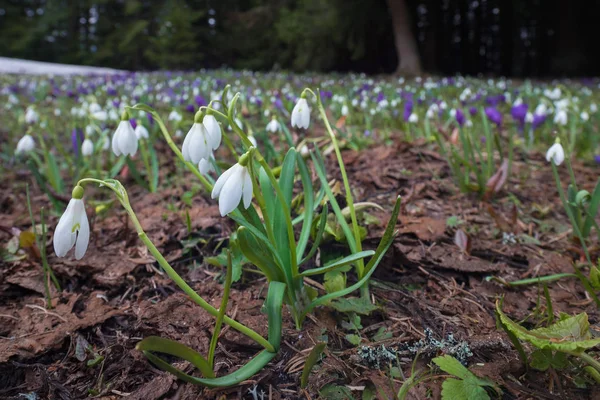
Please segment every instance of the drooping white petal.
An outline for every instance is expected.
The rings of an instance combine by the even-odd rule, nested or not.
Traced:
[[[192,133],[189,144],[188,154],[189,154],[191,160],[194,164],[198,164],[201,159],[206,159],[210,156],[211,150],[208,141],[208,134],[204,125],[199,123],[195,123],[193,128],[191,128],[195,130]]]
[[[18,154],[31,151],[35,148],[35,142],[31,135],[27,134],[26,134],[19,140],[15,153]]]
[[[94,150],[92,141],[88,138],[86,138],[82,144],[81,148],[81,152],[83,156],[89,156],[93,153],[93,149]]]
[[[85,207],[81,199],[81,209],[78,216],[79,222],[79,229],[77,235],[77,240],[75,246],[75,257],[78,261],[83,257],[87,249],[89,242],[90,231],[88,219],[85,211]]]
[[[132,127],[129,121],[121,121],[118,128],[121,130],[117,139],[117,145],[119,149],[123,155],[128,155],[133,156],[137,152],[138,144],[138,140]]]
[[[117,129],[117,130],[113,136],[112,138],[112,142],[111,143],[113,152],[116,156],[120,156],[122,154],[119,148],[118,143],[118,137],[120,133],[119,129]]]
[[[292,111],[291,121],[292,127],[295,127],[307,129],[310,123],[310,112],[306,98],[300,98],[294,107]]]
[[[220,196],[220,193],[224,185],[231,175],[235,173],[237,169],[242,167],[237,163],[231,167],[227,170],[218,178],[213,187],[213,189],[211,193],[211,198],[214,199]]]
[[[182,147],[182,154],[183,156],[185,161],[191,161],[190,154],[190,147],[191,137],[193,136],[194,132],[194,126],[192,126],[185,137],[184,140]]]
[[[244,208],[248,208],[251,203],[253,192],[253,186],[250,174],[247,169],[248,168],[243,168],[242,177],[243,175],[242,188],[242,193]]]
[[[207,175],[210,172],[214,171],[214,168],[210,160],[205,159],[201,159],[198,165],[199,172],[203,175]],[[213,158],[211,155],[211,159]]]
[[[244,169],[238,164],[235,165],[238,166],[225,183],[222,188],[219,195],[219,209],[221,216],[224,216],[236,209],[242,197],[242,186],[243,180],[242,174]]]
[[[202,122],[208,133],[209,140],[209,144],[212,150],[216,150],[219,146],[221,142],[222,136],[220,125],[216,119],[213,115],[205,115]]]
[[[74,218],[74,210],[77,199],[71,199],[65,211],[59,220],[54,232],[53,243],[55,254],[59,257],[64,257],[69,250],[71,249],[75,241],[76,233],[72,230]]]
[[[546,154],[546,159],[549,163],[552,159],[557,166],[561,164],[564,160],[565,156],[564,154],[564,150],[561,144],[559,143],[555,143],[554,145],[550,147]]]
[[[135,134],[138,139],[144,139],[149,137],[149,133],[146,127],[141,124],[138,124],[135,129]]]

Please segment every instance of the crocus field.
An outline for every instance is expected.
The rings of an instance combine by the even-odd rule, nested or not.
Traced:
[[[600,272],[599,183],[600,143],[600,80],[522,81],[452,77],[405,78],[212,70],[196,72],[125,73],[81,76],[0,75],[0,150],[2,178],[0,196],[0,398],[59,399],[224,399],[600,399]]]

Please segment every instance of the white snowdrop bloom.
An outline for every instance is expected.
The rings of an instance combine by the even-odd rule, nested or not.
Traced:
[[[94,135],[95,131],[93,126],[91,125],[86,125],[85,130],[85,132],[86,136],[90,136]]]
[[[348,105],[344,104],[341,109],[341,113],[343,116],[347,116],[349,111]]]
[[[54,113],[55,116],[58,117],[60,116],[62,112],[59,108],[55,108]]]
[[[590,112],[592,113],[596,113],[598,111],[598,107],[597,106],[595,103],[591,103],[589,107]]]
[[[547,111],[547,107],[546,104],[542,103],[540,103],[536,108],[534,113],[541,116],[546,115]]]
[[[434,118],[435,114],[433,110],[430,108],[426,111],[426,115],[425,115],[427,119],[431,119]]]
[[[146,139],[149,138],[149,133],[147,129],[144,125],[138,123],[134,131],[134,132],[138,140],[142,139]]]
[[[306,129],[309,127],[310,121],[310,111],[307,100],[304,98],[300,98],[297,102],[292,111],[291,118],[291,126],[294,127]]]
[[[279,122],[274,118],[267,124],[266,129],[267,131],[272,133],[276,133],[279,129]]]
[[[88,247],[90,231],[84,203],[82,199],[83,191],[80,187],[76,187],[73,192],[74,195],[68,204],[67,208],[61,217],[55,230],[53,238],[53,243],[55,254],[59,257],[64,257],[71,248],[75,247],[75,257],[78,261],[83,257]]]
[[[16,148],[15,153],[18,154],[29,152],[35,149],[35,142],[32,136],[28,134],[25,134],[19,141]]]
[[[408,121],[410,123],[417,123],[419,119],[418,120],[418,115],[415,113],[413,113],[409,116]]]
[[[548,162],[553,161],[557,166],[561,164],[564,160],[565,156],[563,147],[560,143],[556,143],[550,147],[546,154],[546,159]]]
[[[455,118],[456,114],[456,109],[452,109],[449,111],[449,115],[451,118]]]
[[[93,118],[100,121],[105,121],[107,120],[109,116],[107,112],[103,110],[101,110],[91,114],[92,118]],[[81,110],[83,110],[82,108]]]
[[[182,120],[182,116],[175,110],[171,111],[168,117],[168,120],[178,122]]]
[[[561,109],[557,111],[554,117],[554,123],[559,125],[563,126],[567,124],[567,114],[565,110]]]
[[[92,141],[88,138],[86,138],[83,142],[81,146],[81,152],[83,156],[89,156],[93,153],[94,147]]]
[[[25,118],[25,122],[28,124],[33,124],[38,122],[39,120],[39,115],[35,110],[34,108],[30,106],[26,109]]]
[[[518,106],[522,104],[523,102],[523,101],[521,97],[519,97],[514,101],[513,106]]]
[[[175,132],[175,137],[179,138],[183,136],[183,131],[181,129],[177,129]]]
[[[584,112],[581,112],[580,117],[583,121],[588,121],[589,119],[589,115],[586,111],[582,111]]]
[[[358,106],[359,102],[359,100],[355,98],[356,99],[353,99],[351,103],[353,107],[354,107]]]
[[[185,160],[197,164],[203,159],[209,159],[215,144],[214,140],[205,127],[202,123],[195,122],[190,129],[185,138],[182,147],[182,153]]]
[[[212,150],[216,150],[220,145],[222,137],[221,128],[216,118],[212,115],[209,114],[204,116],[202,123],[206,129],[211,138]]]
[[[89,105],[89,110],[91,114],[98,112],[102,110],[101,106],[97,103],[93,103]]]
[[[527,112],[525,118],[525,122],[528,123],[532,123],[534,119],[534,115],[530,112]]]
[[[112,139],[112,147],[113,153],[117,156],[124,155],[128,155],[133,156],[137,152],[138,144],[138,139],[132,126],[129,120],[122,120],[119,124]]]
[[[119,120],[119,116],[116,110],[114,109],[110,109],[108,113],[108,119],[115,121]]]
[[[473,122],[469,119],[465,121],[465,126],[467,127],[471,127],[473,126]]]
[[[109,149],[110,147],[110,141],[108,136],[104,136],[101,140],[102,140],[102,150],[105,151]]]
[[[444,101],[442,101],[439,106],[439,108],[442,108],[440,109],[445,110],[447,107],[447,103]]]
[[[241,200],[243,200],[243,204],[246,209],[250,206],[253,193],[253,186],[249,171],[246,167],[236,163],[219,177],[215,183],[211,195],[212,199],[219,198],[219,209],[221,216],[225,216],[237,208]]]
[[[270,110],[269,109],[265,109],[263,113],[264,117],[267,117],[268,118],[270,114]]]

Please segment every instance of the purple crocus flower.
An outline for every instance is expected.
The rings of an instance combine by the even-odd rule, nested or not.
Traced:
[[[413,104],[412,100],[408,100],[405,104],[404,108],[404,112],[403,117],[404,121],[408,121],[409,118],[412,113],[413,109]]]
[[[188,104],[185,109],[186,109],[187,112],[194,113],[195,109],[194,105],[192,104]]]
[[[477,114],[477,108],[473,106],[469,108],[469,112],[471,116],[475,116],[473,115]]]
[[[523,103],[520,104],[512,107],[511,110],[511,114],[513,118],[514,119],[519,122],[520,125],[523,125],[527,114],[528,108],[527,104]]]
[[[492,107],[489,107],[485,109],[485,113],[488,119],[499,127],[502,123],[502,115],[496,108]]]
[[[532,127],[534,130],[536,129],[544,123],[546,119],[546,115],[540,114],[534,114],[533,122],[532,123]]]
[[[456,111],[455,118],[459,125],[462,126],[464,125],[465,121],[465,116],[462,110],[460,109],[456,109]]]
[[[600,155],[595,155],[594,158],[595,162],[598,164],[600,164]]]
[[[147,113],[146,115],[149,122],[150,126],[153,126],[154,125],[154,121],[153,117],[151,113]]]
[[[202,95],[196,95],[194,99],[197,106],[200,107],[205,106],[208,104],[205,99]]]
[[[135,118],[131,118],[129,121],[133,128],[134,130],[137,127],[137,123]]]
[[[83,130],[76,128],[74,128],[71,135],[72,143],[73,150],[77,158],[78,156],[79,158],[81,144],[83,143],[84,139],[84,134]]]

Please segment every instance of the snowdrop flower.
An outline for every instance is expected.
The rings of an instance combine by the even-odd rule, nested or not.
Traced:
[[[214,116],[210,114],[208,114],[203,117],[202,123],[206,129],[211,139],[212,146],[212,150],[216,150],[219,146],[221,142],[222,137],[221,128],[218,122]]]
[[[149,133],[146,127],[141,124],[137,124],[136,128],[135,128],[134,132],[138,140],[145,139],[146,139],[149,137]]]
[[[95,131],[93,126],[91,125],[87,125],[85,128],[85,132],[86,136],[91,136],[93,135]]]
[[[75,257],[78,261],[83,257],[88,247],[90,231],[87,217],[83,200],[83,188],[80,186],[76,186],[73,191],[72,198],[68,204],[67,208],[61,217],[55,230],[53,239],[54,251],[58,257],[64,257],[71,248],[75,245]]]
[[[563,126],[567,124],[567,114],[565,110],[561,109],[557,111],[554,118],[554,123]]]
[[[546,160],[549,162],[553,161],[555,165],[559,165],[564,161],[565,157],[564,150],[560,142],[556,143],[550,147],[546,154]]]
[[[105,121],[107,120],[109,116],[107,112],[103,110],[99,110],[101,111],[94,112],[91,114],[92,118],[96,119],[100,121]]]
[[[589,115],[586,111],[582,111],[584,112],[581,112],[580,117],[583,121],[588,121],[589,119]]]
[[[532,123],[534,121],[534,117],[532,113],[531,112],[527,112],[525,118],[525,122],[528,123]]]
[[[219,210],[222,217],[237,209],[241,199],[243,199],[243,204],[246,209],[250,206],[253,193],[253,186],[251,177],[247,167],[236,163],[219,177],[215,183],[211,195],[211,199],[219,198]]]
[[[182,120],[182,116],[175,110],[172,110],[168,117],[169,122],[170,121],[174,121],[178,122]]]
[[[547,112],[547,107],[544,103],[540,103],[536,108],[535,110],[535,114],[540,115],[545,115]]]
[[[132,126],[125,112],[120,122],[112,139],[112,149],[115,156],[126,155],[134,156],[137,151],[138,145],[138,139]]]
[[[409,116],[408,121],[408,122],[413,123],[417,123],[418,121],[418,115],[416,113],[413,113]]]
[[[60,116],[62,112],[61,109],[57,108],[55,108],[54,113],[55,116],[58,117]]]
[[[465,122],[465,126],[467,127],[471,127],[473,126],[473,122],[470,120],[466,120]]]
[[[103,140],[102,149],[103,150],[105,151],[109,149],[110,145],[110,141],[108,137],[109,136],[104,136],[102,140]]]
[[[24,153],[32,151],[35,147],[35,142],[32,136],[28,134],[26,134],[19,140],[15,153],[18,154]]]
[[[341,112],[342,116],[347,116],[347,115],[349,111],[348,105],[344,104],[341,109]]]
[[[306,129],[309,127],[310,121],[310,111],[307,100],[305,98],[301,97],[293,108],[291,118],[291,126],[294,127]]]
[[[268,132],[275,133],[279,130],[279,123],[274,116],[268,124],[267,123],[266,129]]]
[[[211,161],[212,159],[213,161],[214,157],[211,153],[210,159],[203,159],[198,163],[198,167],[199,171],[202,175],[206,175],[211,172],[215,171],[214,167]]]
[[[210,135],[204,124],[195,121],[185,138],[182,147],[182,153],[185,160],[197,164],[203,159],[209,159],[213,149],[216,148],[216,140],[220,141],[220,137],[214,138]]]
[[[39,120],[39,115],[35,110],[33,107],[28,107],[26,111],[25,118],[25,122],[28,124],[33,124],[38,122]]]
[[[94,150],[92,141],[88,138],[86,138],[83,142],[81,146],[81,154],[86,157],[91,155],[93,153],[93,149]]]
[[[589,107],[590,112],[595,113],[597,112],[598,108],[596,104],[595,103],[591,103]]]

